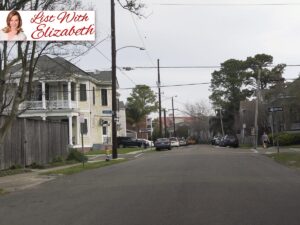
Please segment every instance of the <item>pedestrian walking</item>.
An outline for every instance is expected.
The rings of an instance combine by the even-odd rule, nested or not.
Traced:
[[[267,134],[266,133],[265,131],[262,136],[262,142],[264,150],[266,148],[267,148],[269,142],[269,138]]]

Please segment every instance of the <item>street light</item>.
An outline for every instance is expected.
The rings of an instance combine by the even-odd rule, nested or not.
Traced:
[[[147,50],[145,48],[137,46],[131,45],[127,46],[121,47],[117,49],[116,48],[116,52],[125,48],[136,48],[140,50]]]

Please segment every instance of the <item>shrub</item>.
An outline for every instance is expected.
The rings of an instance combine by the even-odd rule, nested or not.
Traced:
[[[14,165],[13,165],[9,168],[12,170],[24,168],[20,165],[18,164]]]
[[[35,162],[33,162],[29,167],[33,169],[43,169],[46,168],[42,165],[38,164]]]
[[[57,156],[53,158],[52,163],[57,163],[64,162],[64,160],[62,156]]]
[[[283,146],[290,145],[300,144],[300,133],[278,133],[280,134],[275,134],[274,136],[275,144],[277,139],[278,138],[279,145]]]
[[[67,161],[73,161],[82,162],[86,162],[88,159],[84,154],[80,152],[75,149],[72,149],[69,154],[67,158]]]

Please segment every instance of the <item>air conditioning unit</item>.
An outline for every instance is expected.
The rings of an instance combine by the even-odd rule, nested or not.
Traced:
[[[109,121],[108,121],[101,119],[99,121],[99,125],[102,126],[109,126],[110,125]]]

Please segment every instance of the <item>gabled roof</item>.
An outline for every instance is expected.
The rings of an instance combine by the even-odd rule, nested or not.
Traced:
[[[52,58],[46,55],[42,55],[39,59],[36,66],[35,76],[46,79],[55,80],[67,79],[74,75],[83,77],[87,79],[93,80],[95,82],[100,82],[106,84],[111,84],[112,80],[111,71],[97,71],[96,73],[90,72],[86,72],[67,60],[61,57]],[[18,73],[21,69],[21,64],[17,64],[10,69],[10,73],[15,74],[15,77],[19,75]]]
[[[112,75],[111,71],[97,71],[95,72],[89,72],[89,75],[99,81],[102,81],[111,83],[112,81]]]

